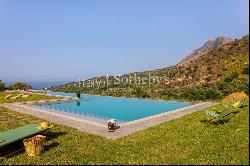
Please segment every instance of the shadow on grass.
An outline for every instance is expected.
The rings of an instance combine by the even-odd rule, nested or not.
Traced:
[[[202,123],[207,124],[217,125],[221,125],[229,122],[229,119],[222,119],[211,122],[210,120],[204,119],[199,121]]]
[[[54,142],[50,144],[45,146],[44,148],[44,152],[50,151],[49,150],[54,148],[58,146],[59,145],[61,144],[57,142]]]
[[[0,151],[0,161],[7,157],[9,157],[13,155],[18,155],[19,153],[23,153],[24,151],[24,146],[22,141],[20,140],[18,141],[17,141],[11,144],[7,145],[6,146],[1,148]],[[21,151],[18,151],[19,150]],[[16,153],[13,153],[14,152]],[[14,154],[11,154],[12,153]]]
[[[67,134],[67,132],[59,132],[47,131],[43,134],[46,135],[46,141],[52,140],[57,138],[61,136],[63,136]],[[45,146],[44,148],[44,152],[50,151],[49,150],[54,148],[58,146],[59,145],[61,144],[57,142],[54,142],[50,144]]]
[[[47,132],[43,135],[46,135],[48,141],[49,140],[54,139],[67,134],[66,132],[59,132],[45,131]]]

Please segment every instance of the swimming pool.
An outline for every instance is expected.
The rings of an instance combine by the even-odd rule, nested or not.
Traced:
[[[128,98],[105,96],[89,95],[85,94],[81,94],[81,101],[72,101],[60,103],[39,104],[36,106],[52,111],[62,112],[79,117],[86,117],[103,120],[105,121],[109,119],[116,119],[118,122],[123,123],[132,121],[148,117],[162,113],[169,112],[181,108],[192,105],[191,103],[187,102],[166,101],[160,100],[137,99],[133,98]],[[48,94],[67,96],[77,96],[73,93],[53,92],[48,92]]]

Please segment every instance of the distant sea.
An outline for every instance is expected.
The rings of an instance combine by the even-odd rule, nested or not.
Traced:
[[[71,82],[69,81],[65,82],[26,82],[29,83],[32,87],[34,89],[38,89],[47,88],[51,88],[53,85],[53,87],[55,86],[62,85],[66,83]],[[5,85],[8,86],[14,82],[5,82]]]

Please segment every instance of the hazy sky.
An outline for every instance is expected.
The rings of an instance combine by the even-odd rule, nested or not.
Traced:
[[[209,39],[213,39],[220,35],[224,35],[234,38],[240,38],[244,35],[248,34],[249,24],[249,4],[248,0],[77,0],[8,0],[4,1],[0,0],[0,79],[7,81],[48,81],[71,80],[78,80],[78,78],[110,74],[121,74],[134,71],[140,71],[160,68],[176,64],[194,49],[198,48]]]

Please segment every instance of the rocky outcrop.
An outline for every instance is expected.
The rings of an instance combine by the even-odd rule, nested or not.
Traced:
[[[183,65],[187,65],[192,61],[202,56],[207,54],[208,52],[212,50],[220,47],[224,45],[233,41],[234,41],[234,40],[228,37],[220,36],[218,37],[214,40],[210,40],[206,42],[203,46],[195,50],[180,62],[178,65],[183,66]]]

